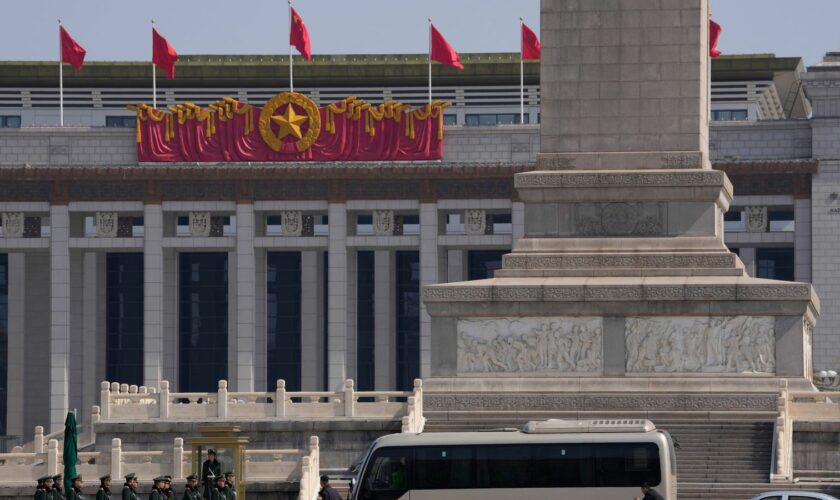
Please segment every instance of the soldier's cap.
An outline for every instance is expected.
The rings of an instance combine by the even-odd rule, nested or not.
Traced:
[[[62,474],[59,474],[57,475],[52,476],[52,477],[53,480],[56,481],[62,478]]]
[[[211,455],[216,455],[216,454],[215,450],[212,449],[208,449],[207,454],[209,455],[213,454]]]
[[[225,477],[221,475],[220,475],[215,478],[216,482],[223,481],[225,480]]]
[[[130,481],[137,478],[135,473],[130,473],[124,476],[126,481]]]
[[[234,472],[233,471],[229,471],[224,473],[225,477],[232,476],[234,475]]]
[[[186,480],[196,480],[198,479],[196,475],[194,474],[192,474],[188,476],[187,475]]]
[[[112,479],[110,474],[105,474],[107,475],[102,476],[99,478],[101,482]]]
[[[323,475],[320,477],[320,481],[325,482],[329,482],[330,479],[329,476],[325,475]]]
[[[37,479],[38,482],[43,482],[48,480],[52,480],[52,476],[46,475],[48,476],[43,476]]]
[[[74,482],[78,480],[78,481],[82,481],[83,480],[81,475],[77,475],[70,479]]]
[[[162,482],[166,481],[166,478],[163,476],[159,476],[155,478],[153,480],[155,483]]]

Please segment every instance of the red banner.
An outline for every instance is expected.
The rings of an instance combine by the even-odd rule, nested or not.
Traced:
[[[353,97],[319,108],[303,94],[285,92],[275,96],[261,109],[227,97],[205,108],[191,104],[180,105],[164,110],[156,110],[146,105],[130,106],[137,114],[138,161],[143,162],[254,162],[327,161],[409,161],[441,159],[443,151],[443,110],[450,104],[437,101],[418,109],[396,102],[389,102],[375,106]]]

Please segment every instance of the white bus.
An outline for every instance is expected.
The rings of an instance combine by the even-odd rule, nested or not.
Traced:
[[[639,489],[645,482],[669,500],[676,500],[676,468],[673,441],[667,432],[658,430],[649,420],[549,420],[542,422],[530,422],[522,430],[512,429],[483,432],[399,434],[382,437],[372,444],[354,479],[350,500],[432,500],[464,499],[501,500],[533,498],[627,500],[643,496]]]

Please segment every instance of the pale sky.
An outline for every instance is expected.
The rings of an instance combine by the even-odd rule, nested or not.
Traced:
[[[58,51],[57,18],[61,18],[68,30],[88,52],[88,60],[149,60],[151,51],[149,21],[155,17],[159,30],[181,54],[287,54],[287,3],[278,0],[0,0],[0,60],[56,60]],[[296,0],[295,6],[307,24],[312,40],[313,54],[368,53],[421,53],[427,50],[426,18],[432,17],[436,25],[459,52],[518,51],[518,18],[523,16],[534,29],[539,28],[539,0]],[[808,64],[817,63],[827,50],[840,48],[840,0],[712,0],[714,18],[725,28],[720,47],[725,53],[775,53],[781,56],[803,56]]]

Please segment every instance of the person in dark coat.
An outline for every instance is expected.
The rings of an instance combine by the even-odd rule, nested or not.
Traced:
[[[101,477],[100,478],[100,485],[99,489],[97,493],[96,500],[111,500],[110,484],[111,485],[111,475],[106,475]]]
[[[51,497],[51,492],[52,480],[51,476],[45,476],[38,479],[38,485],[34,496],[35,500],[49,500]]]
[[[162,490],[165,482],[165,478],[161,476],[154,478],[153,487],[151,492],[149,496],[149,500],[165,500],[166,496]]]
[[[215,484],[215,478],[222,477],[221,466],[216,458],[216,454],[213,449],[209,449],[207,453],[208,458],[202,463],[202,483],[204,487],[204,497],[206,500],[210,500],[211,496],[211,492]]]
[[[122,491],[122,500],[139,500],[137,495],[136,490],[139,485],[139,483],[134,473],[130,473],[125,476],[126,481]]]
[[[193,474],[185,478],[187,479],[187,483],[182,500],[205,500],[203,496],[200,494],[198,484],[198,477]]]
[[[85,497],[82,491],[83,483],[82,477],[80,475],[76,475],[76,476],[72,478],[72,484],[71,488],[67,491],[67,500],[85,500]]]
[[[655,490],[647,483],[643,483],[641,487],[641,491],[644,496],[640,498],[641,497],[635,497],[635,500],[665,500],[664,497]]]
[[[65,496],[62,490],[63,487],[62,474],[58,474],[52,477],[52,482],[53,484],[51,494],[49,498],[53,500],[65,500]]]
[[[326,475],[322,475],[320,478],[321,489],[318,494],[320,499],[325,500],[342,500],[340,495],[335,489],[330,486],[329,481],[329,477]]]

